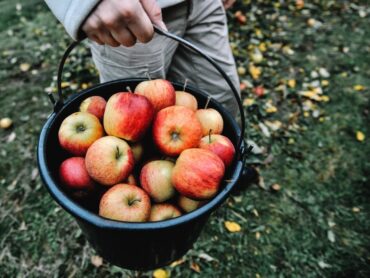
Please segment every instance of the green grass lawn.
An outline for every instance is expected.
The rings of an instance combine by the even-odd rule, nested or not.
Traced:
[[[306,1],[304,7],[297,6],[295,1],[244,1],[238,2],[228,13],[231,45],[236,59],[241,80],[242,96],[247,117],[246,139],[256,144],[253,155],[248,158],[249,167],[254,167],[260,174],[258,181],[237,191],[211,217],[194,247],[181,261],[163,269],[173,277],[370,277],[370,187],[370,115],[370,8],[366,1]],[[41,0],[0,1],[0,118],[11,117],[14,126],[0,132],[0,277],[130,277],[138,274],[115,267],[104,261],[100,264],[98,255],[89,245],[74,220],[53,201],[43,185],[37,172],[36,147],[40,130],[52,110],[46,92],[54,92],[57,64],[70,39]],[[72,56],[64,75],[66,91],[73,92],[97,82],[97,75],[86,48],[80,47]],[[240,225],[241,231],[232,233],[225,226],[225,221],[233,221]],[[242,23],[239,14],[246,15],[246,24]],[[139,275],[151,277],[151,271]]]

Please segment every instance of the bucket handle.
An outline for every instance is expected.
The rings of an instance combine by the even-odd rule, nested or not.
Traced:
[[[244,138],[245,128],[245,116],[243,107],[241,99],[237,91],[232,82],[228,76],[216,62],[207,54],[196,46],[189,42],[169,32],[165,31],[154,25],[153,26],[154,30],[157,34],[165,36],[178,42],[183,46],[196,52],[209,62],[222,76],[225,80],[230,88],[237,102],[238,108],[240,113],[241,125],[241,132],[239,136],[237,144],[236,149],[240,151],[239,155],[240,155],[243,161],[245,161],[245,158],[249,151],[245,146],[241,150],[241,145]],[[62,87],[62,74],[65,62],[71,52],[81,41],[73,41],[68,47],[64,53],[59,65],[57,77],[57,86],[58,98],[59,99],[55,100],[52,94],[48,94],[49,97],[54,107],[54,111],[57,112],[62,108],[64,104],[63,100]]]

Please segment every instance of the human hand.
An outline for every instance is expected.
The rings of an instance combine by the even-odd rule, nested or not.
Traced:
[[[228,8],[232,7],[236,0],[222,0],[225,10],[230,9]]]
[[[127,0],[123,1],[119,0],[103,0],[90,15],[82,26],[82,31],[84,31],[88,38],[100,44],[107,44],[114,47],[121,45],[128,46],[126,47],[132,46],[138,41],[145,43],[151,40],[154,34],[153,23],[165,30],[167,30],[162,18],[161,8],[157,5],[156,0]]]

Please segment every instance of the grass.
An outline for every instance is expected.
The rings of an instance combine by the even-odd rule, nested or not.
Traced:
[[[246,139],[254,141],[261,150],[252,155],[247,162],[261,174],[259,181],[237,192],[210,218],[194,248],[175,266],[164,268],[173,277],[366,277],[370,274],[369,160],[370,146],[369,112],[370,82],[370,52],[369,7],[365,1],[306,1],[304,8],[297,7],[294,1],[244,1],[238,2],[228,14],[231,43],[238,66],[242,85],[242,95],[248,119]],[[0,7],[0,118],[10,117],[14,123],[12,128],[0,131],[0,277],[107,277],[128,277],[136,274],[103,262],[102,266],[91,261],[97,254],[89,245],[73,219],[54,202],[43,186],[37,172],[35,151],[41,127],[52,110],[45,91],[54,91],[57,62],[70,39],[41,0],[18,1],[0,0]],[[64,75],[66,90],[72,92],[97,81],[96,73],[86,49],[82,47],[73,56]],[[224,226],[225,221],[236,221],[241,227],[241,232],[231,233]],[[247,24],[240,24],[236,18],[237,10],[247,16]],[[254,91],[257,86],[264,87],[264,96],[258,96]],[[261,61],[252,55],[258,50],[264,56]],[[362,142],[356,136],[359,131],[366,136]],[[151,271],[141,276],[152,276]],[[312,92],[305,95],[301,91]]]

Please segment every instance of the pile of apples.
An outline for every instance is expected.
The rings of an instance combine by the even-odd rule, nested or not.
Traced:
[[[234,146],[227,136],[222,135],[224,122],[220,113],[212,108],[198,109],[197,99],[190,93],[183,91],[176,91],[169,81],[161,79],[143,81],[138,84],[133,92],[116,92],[107,101],[100,96],[90,96],[81,103],[78,111],[66,117],[59,128],[58,135],[60,145],[70,156],[62,162],[59,168],[60,182],[69,194],[77,200],[89,198],[97,192],[101,192],[98,198],[99,215],[114,220],[132,222],[159,221],[173,218],[197,209],[217,194],[226,170],[232,162],[235,152]]]

